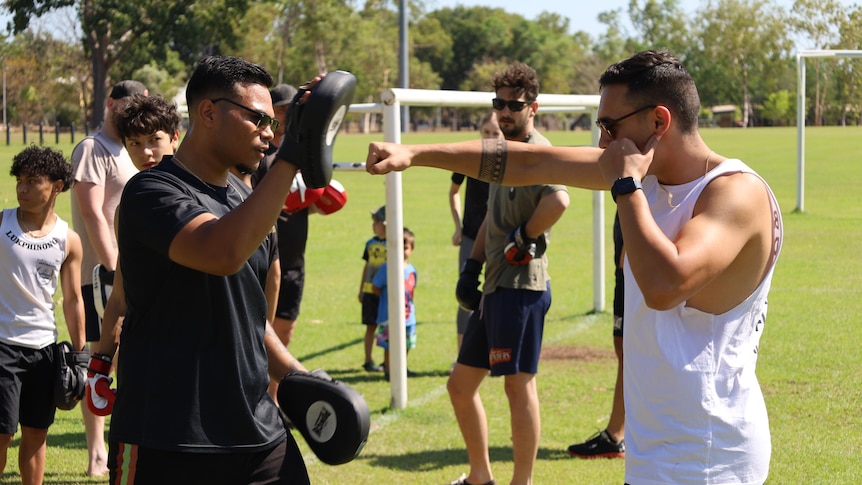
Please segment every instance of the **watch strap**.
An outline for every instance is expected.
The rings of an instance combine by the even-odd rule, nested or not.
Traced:
[[[618,196],[632,193],[637,190],[643,188],[641,181],[629,176],[630,177],[622,177],[617,179],[612,185],[611,190],[612,199],[616,202]]]

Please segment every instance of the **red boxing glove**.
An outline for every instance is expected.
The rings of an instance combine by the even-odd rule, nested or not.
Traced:
[[[526,222],[518,227],[507,236],[507,243],[504,250],[506,260],[513,265],[524,265],[529,263],[533,258],[537,256],[537,250],[536,239],[527,236],[525,228]]]
[[[283,211],[290,213],[298,211],[308,207],[316,202],[324,192],[325,188],[308,188],[305,183],[300,172],[297,172],[291,185],[290,191],[286,199],[283,207]]]
[[[88,365],[86,394],[87,406],[94,415],[101,416],[106,416],[112,414],[112,409],[116,394],[116,390],[109,388],[113,380],[109,375],[111,370],[112,358],[106,355],[95,353],[91,356]]]
[[[333,213],[343,208],[347,201],[347,195],[346,190],[342,184],[333,178],[327,187],[323,189],[323,193],[313,205],[317,212],[326,215]]]

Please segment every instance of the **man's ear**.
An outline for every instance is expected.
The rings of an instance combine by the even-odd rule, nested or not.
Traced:
[[[655,135],[661,137],[669,130],[673,118],[671,113],[667,107],[660,105],[654,109],[653,114],[655,117]]]
[[[216,108],[215,103],[207,99],[204,99],[199,102],[196,109],[199,120],[208,126],[214,122]]]

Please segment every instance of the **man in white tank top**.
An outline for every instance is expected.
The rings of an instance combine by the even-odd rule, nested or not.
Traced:
[[[19,207],[3,210],[0,214],[0,298],[0,476],[5,468],[8,450],[20,422],[19,468],[22,484],[42,483],[46,461],[46,441],[48,428],[53,422],[56,409],[54,400],[55,350],[58,333],[54,313],[54,297],[59,283],[63,292],[63,310],[73,347],[79,350],[85,348],[84,309],[80,289],[80,276],[83,253],[81,239],[54,211],[56,197],[71,186],[71,167],[61,153],[33,145],[14,156],[11,173],[17,179],[16,190]]]
[[[701,103],[693,80],[679,60],[667,52],[644,51],[609,67],[599,80],[602,90],[597,122],[602,131],[599,147],[540,147],[486,140],[453,144],[408,146],[371,142],[366,167],[372,175],[402,170],[412,165],[431,166],[466,174],[477,174],[481,180],[508,185],[555,183],[611,192],[617,206],[626,247],[625,276],[624,394],[626,413],[626,482],[635,485],[676,484],[762,484],[767,478],[771,446],[765,403],[754,370],[767,310],[766,299],[783,236],[781,213],[768,185],[744,163],[714,153],[701,138],[696,124]]]

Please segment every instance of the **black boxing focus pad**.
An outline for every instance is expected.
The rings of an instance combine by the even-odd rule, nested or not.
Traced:
[[[290,372],[280,382],[277,393],[277,399],[281,409],[303,436],[311,449],[321,461],[330,465],[337,465],[349,462],[359,454],[367,441],[370,425],[370,413],[366,402],[360,393],[343,382],[334,380],[321,370],[312,373],[300,372]]]
[[[327,74],[312,88],[301,87],[294,97],[286,114],[285,127],[285,134],[276,158],[293,164],[302,172],[302,176],[308,188],[322,188],[328,185],[332,176],[332,152],[336,136],[355,93],[356,79],[354,75],[345,71],[334,71]],[[311,94],[305,102],[301,102],[302,98],[310,90]]]

